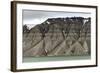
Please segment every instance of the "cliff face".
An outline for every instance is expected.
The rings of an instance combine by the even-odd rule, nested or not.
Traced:
[[[23,56],[51,56],[68,55],[90,55],[90,50],[91,46],[90,42],[91,34],[90,36],[91,31],[90,33],[91,28],[90,30],[91,24],[91,19],[89,18],[76,17],[73,17],[69,18],[52,18],[48,19],[44,22],[40,24],[36,25],[36,26],[29,30],[28,31],[27,26],[23,26]]]

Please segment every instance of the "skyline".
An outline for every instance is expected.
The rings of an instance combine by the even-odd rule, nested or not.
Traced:
[[[68,12],[54,11],[46,11],[32,10],[23,10],[23,15],[22,13],[23,17],[23,25],[28,24],[27,26],[30,28],[28,29],[30,29],[35,26],[35,25],[40,24],[49,18],[60,18],[73,17],[82,17],[86,18],[91,17],[91,14],[90,13],[86,13],[74,12]]]

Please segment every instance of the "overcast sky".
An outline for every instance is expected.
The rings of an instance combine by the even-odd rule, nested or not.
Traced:
[[[59,11],[61,12],[51,11],[44,11],[30,10],[23,10],[23,25],[28,24],[29,29],[33,27],[37,24],[39,24],[43,22],[49,18],[54,18],[63,17],[61,18],[68,17],[82,17],[87,18],[92,16],[90,16],[91,14],[90,13],[86,13],[72,12],[63,12]]]

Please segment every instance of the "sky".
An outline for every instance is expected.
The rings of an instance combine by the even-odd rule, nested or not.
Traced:
[[[22,13],[23,17],[23,25],[25,25],[25,23],[28,27],[30,29],[36,25],[41,23],[48,19],[49,18],[56,18],[61,17],[59,18],[70,17],[82,17],[86,18],[90,17],[91,14],[89,13],[84,13],[80,12],[82,13],[76,12],[68,12],[54,11],[46,11],[32,10],[23,10],[23,15]]]

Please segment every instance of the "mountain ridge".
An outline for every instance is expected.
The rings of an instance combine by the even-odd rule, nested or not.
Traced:
[[[23,30],[23,56],[47,56],[51,55],[49,56],[61,55],[81,55],[90,54],[90,30],[91,18],[75,17],[68,17],[64,18],[49,18],[44,22],[35,26],[29,30],[28,30],[26,25],[26,29]],[[80,51],[74,50],[74,51],[72,54],[73,48],[71,49],[69,48],[74,47],[72,46],[75,44],[79,46],[80,44],[80,48],[78,47]],[[56,53],[57,49],[58,50],[57,48],[62,49]],[[50,54],[51,49],[52,50],[55,49],[56,49],[55,53],[53,50]],[[60,42],[63,41],[63,46],[62,46]],[[84,52],[84,49],[89,50],[86,52]],[[67,49],[70,49],[70,51],[68,52],[64,52],[67,51],[69,50]],[[61,45],[61,46],[58,47],[57,44]],[[85,49],[83,45],[86,44],[85,47]],[[88,44],[88,48],[86,47]],[[36,45],[34,44],[39,43]],[[74,46],[75,49],[76,46]],[[41,53],[44,52],[43,54]],[[36,46],[33,46],[34,45]],[[65,50],[62,50],[63,49]],[[75,51],[75,54],[74,53]]]

